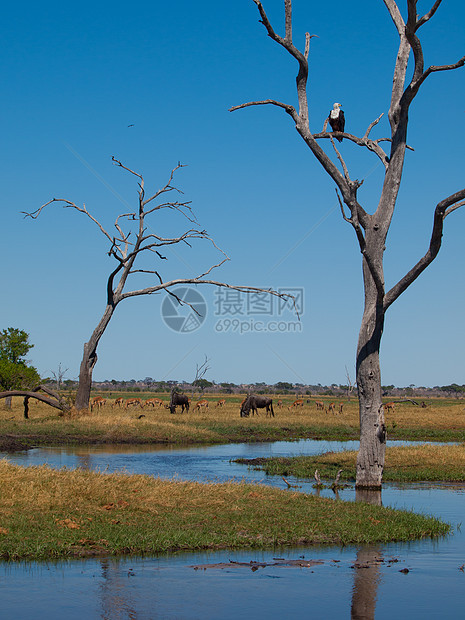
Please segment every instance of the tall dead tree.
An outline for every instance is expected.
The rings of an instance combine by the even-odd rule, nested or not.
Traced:
[[[265,292],[265,289],[245,286],[235,286],[206,278],[212,271],[230,259],[215,243],[205,230],[197,228],[197,222],[189,202],[183,201],[166,201],[170,195],[183,193],[172,184],[176,171],[183,167],[180,163],[171,171],[167,183],[159,190],[146,198],[143,176],[122,164],[119,160],[112,158],[113,163],[138,179],[138,207],[136,211],[118,215],[114,224],[117,234],[110,234],[105,228],[86,208],[66,199],[53,198],[32,213],[24,213],[28,217],[37,218],[45,207],[58,202],[64,207],[76,210],[91,219],[98,227],[109,243],[108,255],[115,260],[116,266],[109,274],[106,285],[106,306],[102,317],[84,346],[83,356],[80,367],[79,382],[75,404],[77,410],[87,409],[89,405],[93,371],[97,361],[97,348],[118,304],[128,298],[159,293],[165,291],[176,299],[178,303],[188,305],[195,312],[195,308],[185,300],[181,300],[171,289],[182,284],[207,284],[234,289],[245,293],[258,292]],[[194,277],[163,280],[158,263],[168,260],[159,250],[163,247],[181,244],[190,245],[193,240],[205,240],[211,243],[222,256],[221,260],[202,273]],[[193,227],[186,230],[178,237],[164,238],[150,231],[150,217],[164,210],[171,210],[185,217]],[[144,274],[151,279],[152,285],[139,289],[125,290],[128,279],[135,274]],[[293,297],[267,290],[271,294],[283,298]],[[143,257],[150,260],[140,266]]]
[[[394,67],[392,93],[388,115],[391,133],[390,138],[371,139],[370,134],[382,115],[370,123],[364,135],[360,137],[347,133],[335,133],[334,137],[342,138],[370,151],[378,158],[384,167],[384,178],[378,203],[371,213],[359,203],[358,192],[361,182],[351,178],[348,168],[336,145],[332,133],[326,132],[326,121],[321,133],[313,133],[310,127],[307,97],[308,59],[312,35],[307,34],[303,53],[294,46],[292,31],[292,0],[285,0],[285,36],[281,37],[274,30],[260,1],[253,0],[257,6],[264,26],[270,38],[282,47],[298,61],[297,87],[298,107],[270,99],[255,101],[232,107],[231,111],[249,106],[272,105],[283,109],[293,120],[297,131],[323,168],[335,183],[343,219],[353,227],[362,255],[364,290],[364,311],[360,330],[356,356],[356,381],[358,389],[360,417],[360,448],[357,461],[356,485],[360,488],[381,488],[385,456],[386,432],[381,394],[381,381],[379,355],[386,310],[406,290],[436,257],[440,249],[445,218],[465,203],[465,188],[446,197],[437,204],[434,211],[431,237],[428,252],[393,286],[386,291],[383,269],[383,254],[400,187],[407,144],[407,133],[410,106],[425,81],[435,73],[454,70],[465,65],[465,56],[452,64],[425,68],[422,44],[419,36],[421,27],[433,17],[443,0],[436,0],[430,10],[421,17],[417,15],[417,0],[406,0],[407,7],[405,17],[394,0],[383,0],[399,36],[399,48]],[[318,140],[330,140],[335,155],[332,159],[319,145]],[[389,145],[389,153],[382,148],[383,141]]]

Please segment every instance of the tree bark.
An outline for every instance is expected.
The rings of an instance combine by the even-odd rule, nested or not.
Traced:
[[[384,322],[384,312],[381,291],[377,290],[369,268],[364,260],[363,270],[365,287],[365,307],[360,330],[357,349],[356,372],[359,401],[360,433],[360,446],[357,459],[356,488],[376,489],[381,488],[385,457],[386,439],[386,431],[382,401],[381,378],[379,354]]]
[[[84,344],[84,349],[83,356],[80,367],[79,380],[79,384],[76,396],[75,407],[78,411],[89,408],[89,404],[92,384],[92,378],[93,370],[97,361],[97,347],[102,336],[115,310],[116,304],[108,304],[102,317],[98,325],[93,332],[88,342]]]

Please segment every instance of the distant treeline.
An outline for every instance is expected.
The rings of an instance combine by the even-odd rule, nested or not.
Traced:
[[[225,394],[241,394],[251,392],[259,394],[269,394],[314,396],[356,397],[356,387],[339,384],[323,385],[319,384],[315,385],[294,384],[287,382],[280,382],[273,384],[260,383],[246,384],[237,384],[225,382],[217,383],[202,379],[191,383],[183,381],[156,381],[150,378],[140,380],[117,380],[93,381],[93,390],[104,391],[149,392],[159,393],[169,392],[175,387],[182,392]],[[431,397],[451,396],[462,399],[465,395],[465,385],[459,385],[454,383],[449,385],[429,387],[410,385],[406,387],[397,387],[393,385],[382,386],[383,396],[396,398]],[[78,381],[68,380],[63,380],[59,388],[71,391],[77,389]],[[55,381],[50,379],[46,382],[51,386],[57,387]]]

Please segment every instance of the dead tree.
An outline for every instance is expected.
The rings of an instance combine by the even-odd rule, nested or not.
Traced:
[[[310,127],[307,94],[308,60],[312,35],[307,34],[303,53],[294,45],[292,31],[292,0],[285,0],[285,34],[283,38],[274,31],[260,0],[253,0],[257,6],[264,26],[270,38],[285,49],[298,62],[297,88],[298,110],[293,105],[270,99],[249,102],[232,107],[231,111],[249,106],[272,105],[282,109],[291,117],[300,136],[326,172],[334,181],[343,219],[351,225],[355,233],[362,256],[364,291],[364,310],[356,354],[356,382],[358,390],[360,418],[360,448],[357,461],[357,488],[381,488],[385,456],[386,433],[381,395],[381,383],[379,353],[386,311],[397,298],[406,290],[436,257],[440,249],[445,218],[465,203],[465,189],[461,189],[440,201],[434,209],[431,238],[427,252],[394,286],[386,290],[383,269],[383,254],[400,187],[407,144],[407,131],[410,107],[424,82],[435,73],[454,70],[465,65],[465,56],[452,64],[425,67],[419,29],[432,18],[443,1],[436,0],[430,10],[421,17],[416,14],[417,0],[408,0],[404,17],[395,0],[383,0],[399,36],[399,47],[393,73],[393,83],[389,110],[390,138],[371,139],[370,135],[382,115],[370,123],[364,135],[360,137],[344,132],[335,135],[372,152],[384,166],[384,177],[378,204],[369,211],[360,204],[357,191],[363,182],[351,178],[348,168],[334,141],[333,134],[326,131],[326,121],[322,132],[314,134]],[[330,140],[334,154],[333,159],[320,147],[319,140]],[[389,152],[382,147],[383,142],[387,142]]]
[[[183,194],[180,190],[172,184],[176,171],[183,167],[180,163],[171,171],[167,183],[159,190],[146,198],[144,180],[143,176],[122,164],[119,160],[112,158],[113,163],[138,179],[138,205],[136,211],[118,215],[114,224],[116,234],[111,234],[87,209],[85,205],[79,206],[67,199],[53,198],[32,213],[25,213],[26,217],[36,219],[47,206],[57,203],[62,204],[64,208],[71,208],[88,217],[100,230],[109,244],[108,255],[115,260],[116,266],[109,274],[106,285],[106,307],[98,324],[85,344],[79,375],[79,383],[75,404],[77,410],[88,409],[92,382],[92,375],[97,359],[97,348],[118,304],[128,298],[159,293],[164,291],[172,296],[181,304],[189,305],[195,313],[196,309],[186,301],[181,300],[170,288],[183,284],[207,284],[234,289],[245,293],[256,292],[264,292],[264,289],[245,286],[235,286],[207,278],[212,271],[230,259],[215,243],[205,230],[199,229],[189,201],[166,201],[174,194]],[[160,251],[162,247],[183,244],[190,246],[193,240],[204,240],[210,242],[221,255],[220,261],[194,277],[163,280],[158,264],[168,260]],[[185,217],[192,226],[176,237],[166,238],[150,232],[150,218],[163,210],[171,210]],[[144,274],[151,279],[151,285],[140,289],[125,291],[128,279],[135,274]],[[281,298],[291,298],[291,295],[266,291]],[[141,262],[144,257],[149,260],[141,266]]]
[[[14,396],[20,396],[24,397],[24,418],[28,420],[29,406],[29,399],[33,398],[53,407],[58,409],[63,412],[66,412],[70,410],[70,406],[66,399],[45,386],[40,385],[30,390],[12,390],[4,392],[0,392],[0,399],[12,398]],[[46,395],[40,393],[42,390]]]

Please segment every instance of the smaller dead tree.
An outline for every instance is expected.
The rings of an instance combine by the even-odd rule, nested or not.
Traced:
[[[138,182],[138,204],[136,210],[119,214],[114,223],[115,233],[110,233],[98,219],[88,211],[85,205],[81,206],[67,199],[53,198],[32,213],[24,213],[26,217],[37,218],[47,206],[57,203],[85,215],[97,226],[109,244],[107,254],[115,261],[116,265],[109,275],[106,284],[106,306],[102,317],[86,343],[80,367],[79,384],[75,404],[77,410],[88,409],[92,382],[92,374],[97,361],[97,347],[118,304],[128,298],[165,292],[175,298],[179,304],[190,306],[193,311],[198,312],[192,305],[178,297],[172,288],[184,284],[208,284],[232,289],[247,293],[265,291],[282,298],[292,298],[292,296],[254,287],[229,285],[209,278],[210,273],[229,259],[204,229],[199,228],[189,201],[168,200],[171,196],[183,194],[173,183],[176,172],[185,166],[179,164],[172,170],[165,185],[153,194],[146,196],[144,179],[142,175],[132,170],[113,157],[113,164],[136,178]],[[190,245],[197,240],[208,241],[221,255],[220,260],[196,276],[166,279],[161,275],[160,265],[169,259],[161,253],[161,248],[176,245]],[[167,210],[182,216],[189,222],[190,227],[178,236],[165,237],[154,232],[151,223],[152,216]],[[135,276],[146,277],[151,281],[148,286],[127,291],[126,286],[130,277]]]
[[[0,400],[5,398],[11,398],[15,396],[20,396],[24,397],[24,418],[29,420],[29,399],[33,398],[48,405],[58,409],[62,412],[66,412],[70,410],[70,405],[68,401],[52,390],[43,385],[39,385],[31,390],[11,390],[4,392],[0,392]],[[41,391],[45,393],[45,395],[41,393]]]

